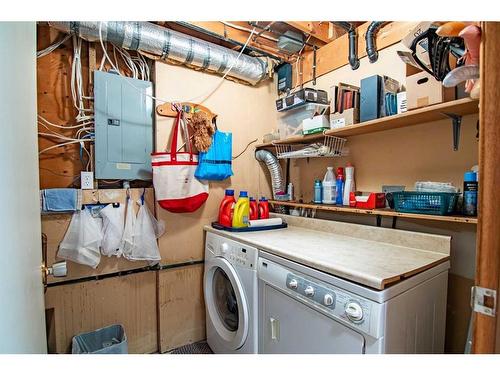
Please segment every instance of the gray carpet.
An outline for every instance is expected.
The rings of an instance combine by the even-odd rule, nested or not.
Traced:
[[[205,341],[201,342],[199,342],[191,344],[186,345],[178,348],[171,351],[170,354],[213,354],[213,352]]]

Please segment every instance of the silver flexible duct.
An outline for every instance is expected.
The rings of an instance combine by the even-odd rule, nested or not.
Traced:
[[[138,22],[126,21],[114,22],[102,22],[102,37],[104,41],[109,41],[115,45],[129,50],[140,51],[159,56],[163,59],[171,59],[179,62],[222,74],[234,63],[238,55],[236,51],[177,32],[149,22]],[[242,54],[231,70],[228,75],[254,85],[265,78],[267,73],[267,63],[261,59]],[[99,41],[99,29],[101,22],[74,22],[49,22],[50,26],[63,32],[75,34],[88,41]]]
[[[275,155],[270,152],[266,150],[259,150],[255,152],[255,156],[256,160],[260,161],[265,163],[270,173],[271,177],[271,183],[273,195],[273,198],[276,198],[276,193],[280,191],[284,191],[284,187],[283,172],[278,160]],[[275,206],[275,211],[278,213],[287,213],[286,207],[282,206]]]

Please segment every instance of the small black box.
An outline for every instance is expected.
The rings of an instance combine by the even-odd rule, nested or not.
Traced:
[[[380,117],[380,97],[381,89],[382,77],[378,75],[374,75],[361,80],[360,95],[360,122],[376,119]]]

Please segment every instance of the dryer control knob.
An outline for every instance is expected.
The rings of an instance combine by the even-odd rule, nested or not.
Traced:
[[[288,287],[292,289],[297,289],[298,285],[298,281],[295,279],[291,279],[288,284]]]
[[[315,292],[314,288],[311,286],[309,286],[305,288],[304,292],[306,296],[310,297],[314,296]]]
[[[334,300],[333,296],[330,294],[325,294],[324,297],[323,301],[324,305],[329,306],[331,306],[333,304]]]
[[[357,323],[361,322],[363,318],[363,312],[362,308],[360,304],[356,302],[348,302],[345,307],[345,312],[347,316],[352,322]]]

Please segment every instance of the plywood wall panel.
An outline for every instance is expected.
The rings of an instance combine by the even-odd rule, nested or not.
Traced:
[[[52,334],[55,335],[55,347],[49,347],[49,352],[66,353],[71,352],[71,340],[74,335],[114,324],[123,324],[128,340],[129,353],[151,353],[157,351],[156,284],[156,271],[150,271],[121,277],[117,277],[96,281],[49,287],[46,293],[46,307],[53,316]]]
[[[223,197],[225,189],[248,190],[250,195],[256,197],[261,195],[270,196],[270,186],[264,166],[260,165],[254,158],[254,148],[252,144],[244,154],[233,162],[234,177],[221,182],[210,182],[209,200],[195,213],[179,214],[170,213],[157,206],[158,217],[166,221],[166,234],[159,240],[163,263],[170,264],[203,259],[203,226],[216,220],[220,201]],[[202,103],[217,115],[217,125],[221,131],[229,131],[233,133],[233,156],[244,150],[248,143],[256,139],[260,142],[264,134],[277,127],[277,115],[274,105],[276,93],[274,82],[268,80],[255,87],[244,85],[229,81],[225,81],[216,92]],[[156,62],[155,68],[156,96],[170,100],[185,100],[208,93],[216,86],[220,79],[218,76],[196,71],[180,66],[174,66]],[[165,151],[173,124],[173,119],[156,116],[156,151]],[[203,98],[197,98],[198,102]]]
[[[123,258],[101,256],[101,260],[99,266],[95,269],[69,261],[67,262],[68,274],[65,278],[55,278],[49,275],[48,280],[49,284],[66,280],[72,280],[92,276],[109,274],[111,273],[145,267],[149,264],[144,261],[130,261]],[[49,266],[58,261],[63,260],[56,256],[60,243],[64,237],[71,220],[71,214],[51,214],[42,216],[42,231],[47,237],[47,253]],[[126,200],[126,190],[122,189],[108,189],[104,190],[89,190],[83,191],[83,202],[87,204],[99,202],[104,203],[116,203],[125,204]],[[146,189],[145,201],[151,211],[154,212],[154,194],[152,188]],[[140,199],[143,189],[130,189],[132,200],[136,201]],[[136,204],[136,211],[138,207]]]
[[[184,345],[205,339],[205,308],[203,294],[203,264],[183,267],[159,271],[158,276],[158,297],[159,318],[160,350],[162,353]]]

